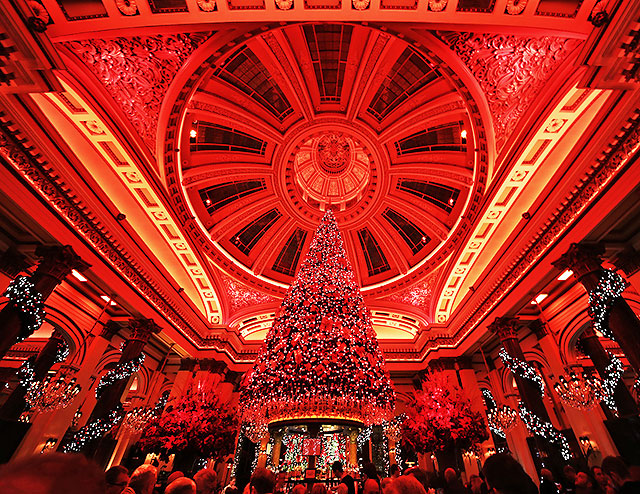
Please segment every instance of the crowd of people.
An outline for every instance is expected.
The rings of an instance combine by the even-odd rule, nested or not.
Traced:
[[[569,465],[565,466],[560,479],[556,479],[551,471],[543,468],[540,473],[539,486],[511,455],[500,453],[488,457],[479,475],[471,475],[465,485],[453,468],[446,468],[441,477],[413,466],[402,473],[397,465],[391,465],[387,476],[380,475],[372,463],[364,463],[358,479],[345,472],[340,462],[335,462],[332,467],[334,481],[330,483],[307,481],[288,486],[283,476],[278,477],[268,469],[256,468],[241,494],[640,494],[640,478],[618,457],[606,457],[600,466],[594,466],[588,471],[577,469]],[[172,472],[165,481],[159,482],[157,467],[145,463],[130,473],[124,466],[113,466],[103,473],[95,463],[82,456],[53,453],[9,463],[0,467],[0,493],[27,494],[240,494],[233,479],[224,487],[219,485],[216,473],[209,469],[202,469],[190,477],[179,471]]]

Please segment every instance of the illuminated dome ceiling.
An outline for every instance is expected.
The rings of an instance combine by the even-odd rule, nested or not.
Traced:
[[[277,294],[291,281],[323,212],[329,207],[335,212],[349,257],[366,295],[390,293],[441,263],[451,252],[464,229],[463,219],[481,194],[486,178],[486,137],[476,106],[455,73],[425,46],[412,46],[402,39],[371,27],[345,24],[295,24],[230,43],[194,71],[191,96],[173,108],[181,123],[176,139],[184,197],[202,229],[195,233],[214,264],[252,285]]]

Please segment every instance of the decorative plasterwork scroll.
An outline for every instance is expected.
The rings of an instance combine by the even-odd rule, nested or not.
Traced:
[[[164,97],[175,75],[189,56],[212,33],[193,33],[187,34],[123,37],[108,39],[93,39],[63,42],[62,45],[76,54],[105,86],[121,108],[150,149],[154,150],[159,111]]]
[[[279,303],[280,299],[254,289],[221,273],[222,280],[232,313],[230,317],[237,311],[244,308],[261,304]]]
[[[95,112],[85,104],[81,111],[70,109],[65,100],[59,97],[58,93],[50,93],[46,96],[71,121],[112,168],[114,173],[127,188],[131,195],[155,226],[175,255],[175,259],[182,267],[191,280],[202,301],[207,319],[210,323],[220,324],[222,319],[216,293],[197,255],[192,248],[180,225],[174,220],[170,210],[147,178],[145,173]],[[79,105],[83,99],[69,87],[64,85],[68,92]]]
[[[420,309],[426,313],[429,317],[431,316],[430,309],[433,297],[435,286],[441,269],[437,269],[435,272],[431,273],[418,283],[399,292],[393,294],[383,299],[393,302],[411,305]]]
[[[459,294],[471,270],[500,224],[508,214],[511,208],[553,148],[571,127],[566,122],[573,123],[602,92],[574,88],[568,92],[540,128],[541,129],[532,139],[499,187],[477,223],[473,232],[451,270],[439,299],[435,315],[435,323],[445,324],[459,301]],[[569,102],[576,102],[571,106],[567,106]],[[556,122],[565,120],[561,125]]]
[[[497,150],[501,149],[516,127],[516,125],[547,82],[554,71],[581,42],[579,40],[545,36],[540,38],[455,32],[438,32],[437,34],[463,61],[478,81],[486,96],[494,121]]]

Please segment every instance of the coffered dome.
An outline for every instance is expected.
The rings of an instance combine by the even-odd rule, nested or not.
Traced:
[[[196,233],[212,261],[230,273],[266,290],[280,293],[294,277],[302,253],[308,248],[312,231],[326,209],[332,208],[345,238],[346,250],[366,295],[388,293],[445,260],[464,229],[462,219],[482,192],[486,171],[485,132],[475,104],[453,70],[427,47],[367,26],[344,24],[294,24],[243,38],[223,48],[211,46],[212,54],[194,73],[190,96],[173,110],[182,120],[176,137],[184,196],[201,229]],[[434,36],[430,41],[436,47],[439,42]]]

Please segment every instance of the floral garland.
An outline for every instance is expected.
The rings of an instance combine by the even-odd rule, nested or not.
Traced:
[[[615,340],[614,336],[608,326],[608,317],[610,309],[615,302],[622,294],[626,288],[627,284],[621,275],[612,270],[604,269],[597,286],[593,291],[589,292],[589,311],[593,319],[593,327],[607,338]]]
[[[608,352],[607,352],[611,359],[610,362],[605,369],[605,376],[602,382],[602,386],[604,393],[603,400],[607,406],[613,411],[615,415],[618,415],[617,405],[616,405],[614,396],[616,387],[623,374],[624,367],[620,359]]]
[[[549,442],[558,446],[559,446],[562,457],[567,461],[571,459],[572,455],[568,442],[564,435],[557,431],[551,423],[542,420],[532,412],[528,410],[521,401],[519,404],[519,412],[520,416],[527,428],[530,432],[543,438]]]
[[[500,349],[499,356],[512,373],[529,380],[535,383],[540,390],[541,396],[544,397],[545,389],[545,384],[539,372],[532,366],[526,362],[520,360],[510,356],[504,347]]]
[[[100,379],[95,391],[95,395],[98,400],[106,388],[121,380],[128,378],[139,370],[145,359],[145,354],[140,354],[139,356],[111,370]]]
[[[33,334],[42,324],[46,315],[42,296],[35,288],[35,286],[27,276],[19,276],[12,280],[6,290],[5,295],[19,312],[22,320],[22,325],[20,333],[18,337],[19,342],[24,340]]]
[[[80,452],[85,448],[87,444],[94,440],[101,438],[110,430],[120,422],[122,418],[122,409],[120,405],[110,412],[106,419],[97,419],[81,428],[63,448],[64,453]]]

